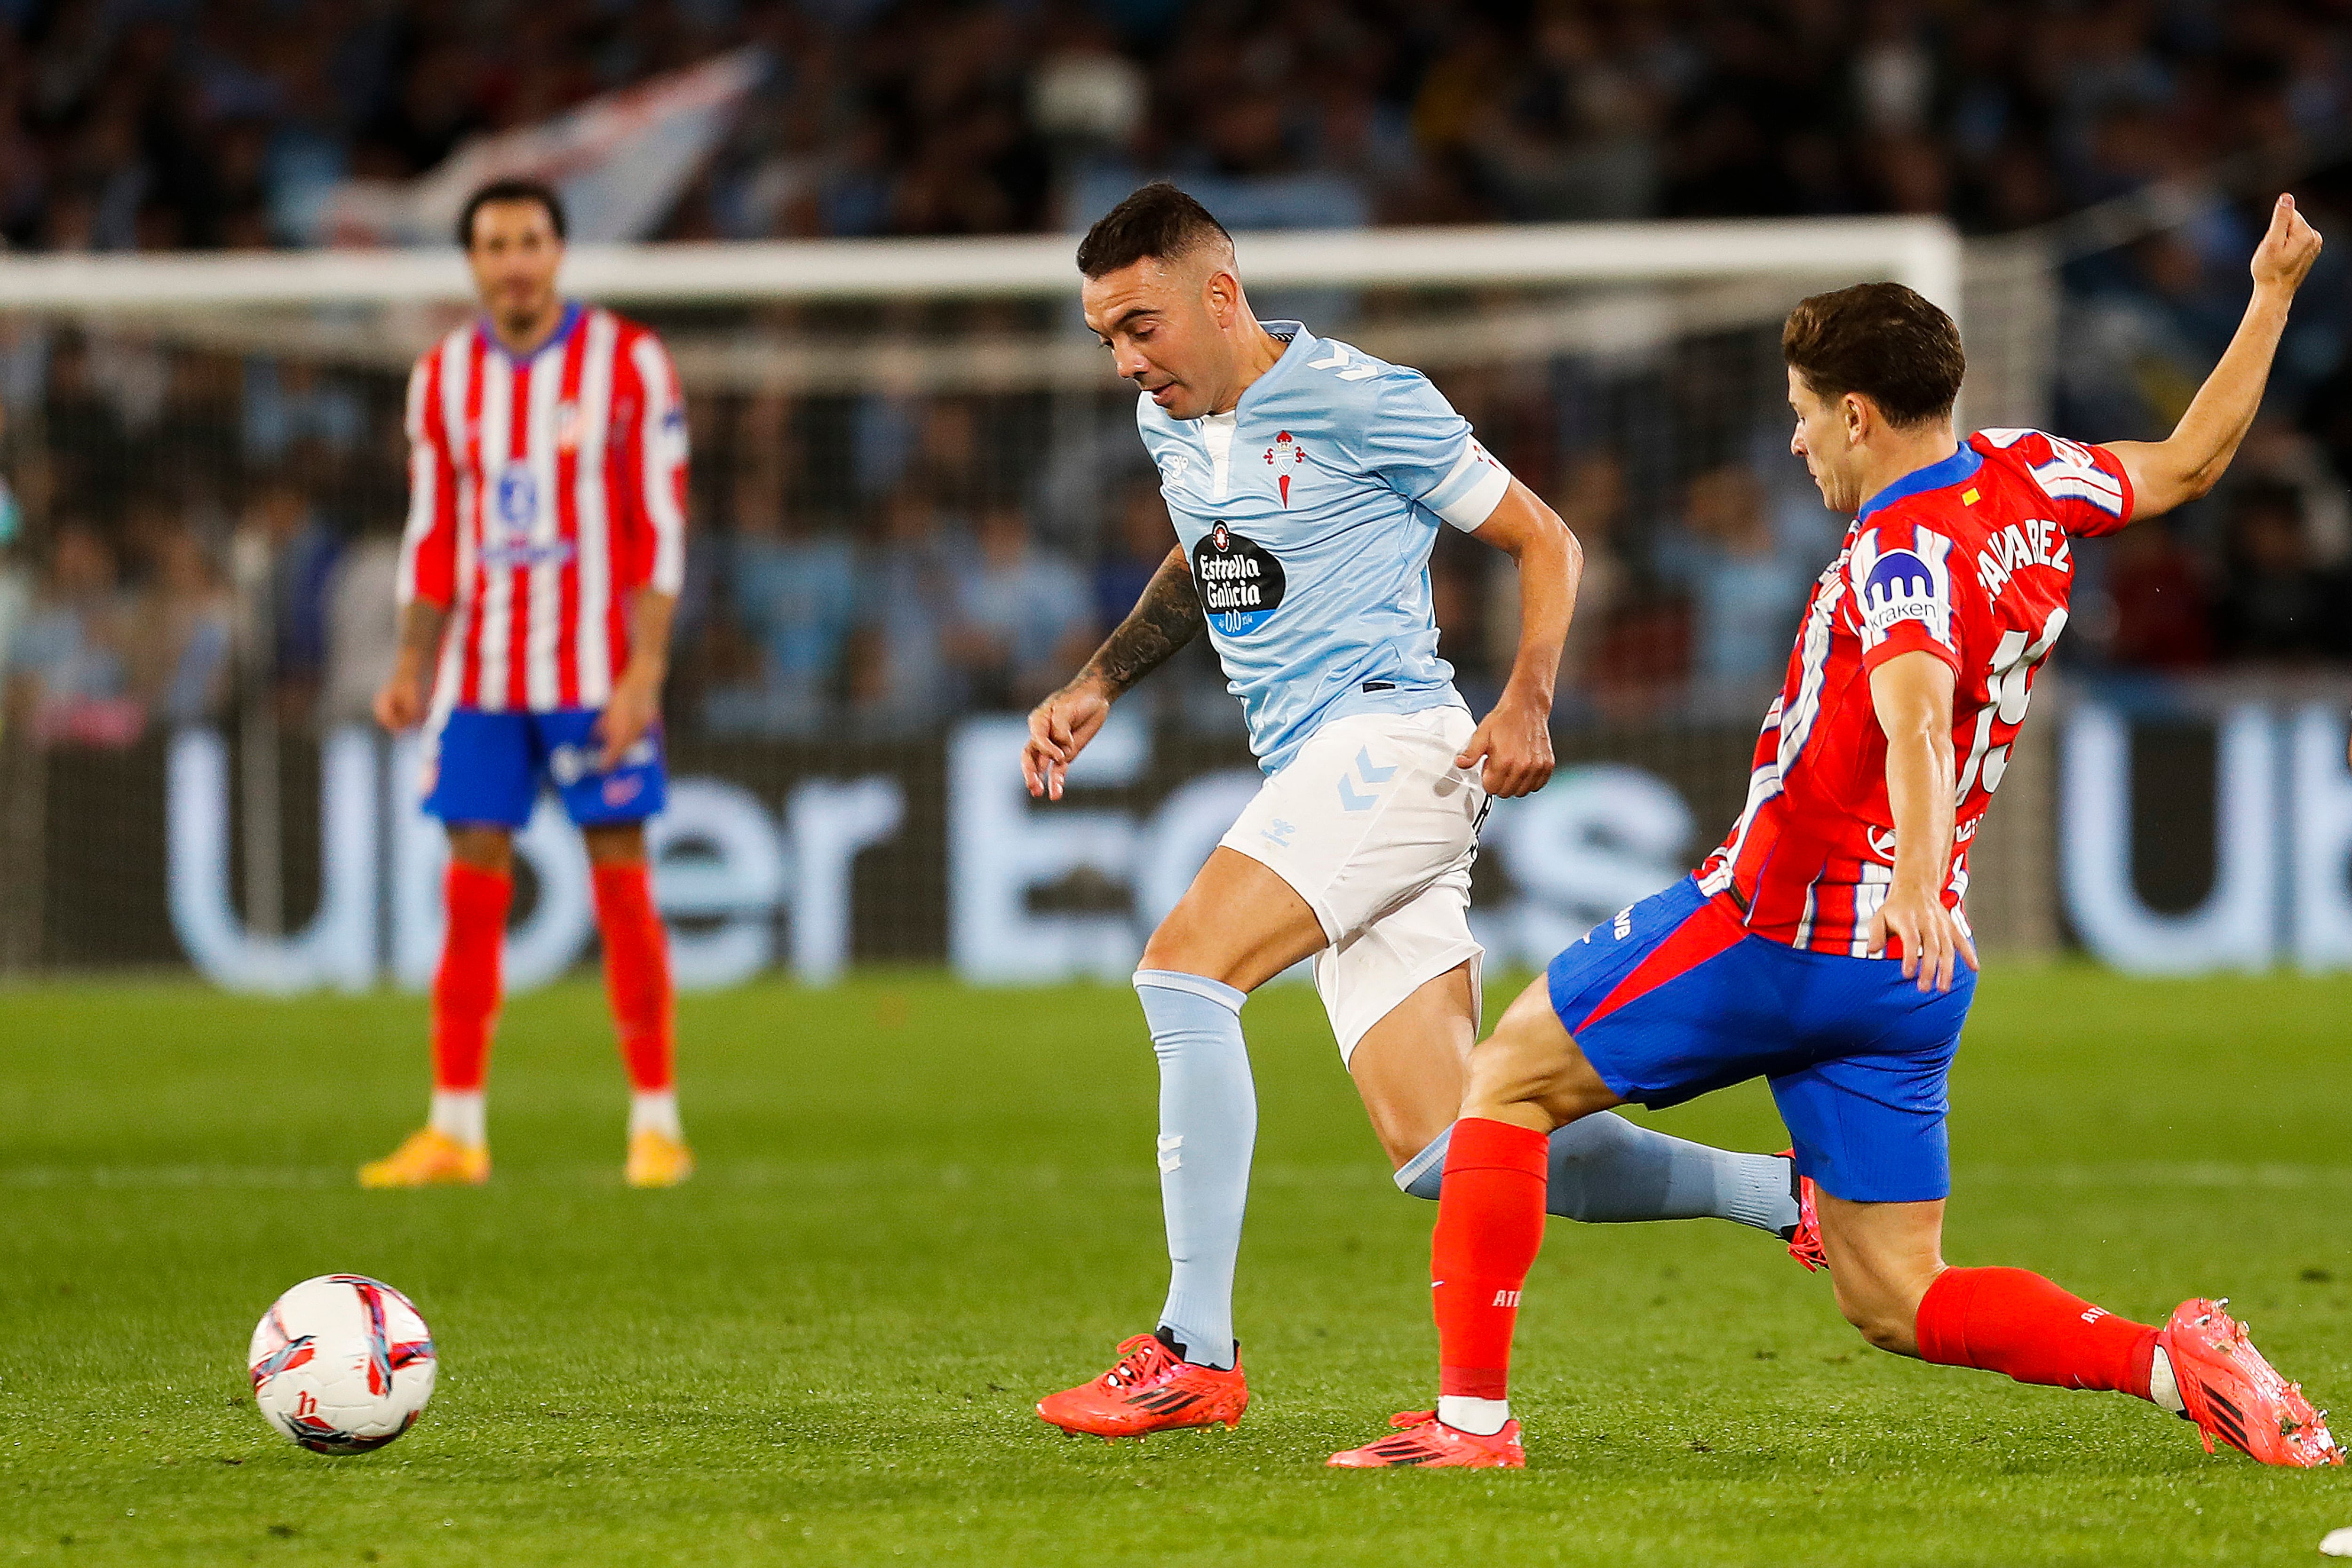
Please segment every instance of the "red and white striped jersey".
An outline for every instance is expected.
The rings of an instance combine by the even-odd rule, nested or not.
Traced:
[[[628,657],[627,601],[642,586],[676,595],[683,584],[688,444],[681,396],[668,355],[653,331],[604,310],[571,303],[550,341],[528,356],[510,353],[480,322],[452,332],[415,363],[407,395],[411,500],[397,581],[401,605],[421,598],[452,610],[436,679],[434,709],[535,711],[602,708]]]
[[[1874,710],[1868,674],[1902,652],[1925,651],[1955,669],[1956,831],[1944,902],[1958,910],[1968,885],[1967,855],[2026,715],[2034,677],[2064,628],[2075,567],[2068,539],[2119,530],[2132,516],[2131,484],[2114,453],[2024,429],[1978,431],[1952,457],[1895,482],[1865,503],[1812,592],[1781,692],[1766,714],[1745,808],[1728,837],[1698,870],[1703,891],[1729,900],[1752,932],[1804,949],[1868,956],[1868,926],[1891,885],[1895,839],[1885,777],[1886,740]]]

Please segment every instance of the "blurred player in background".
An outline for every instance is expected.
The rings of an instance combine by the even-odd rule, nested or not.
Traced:
[[[559,294],[565,216],[555,192],[536,183],[503,180],[473,195],[457,229],[485,313],[478,322],[452,333],[416,363],[408,392],[412,499],[399,574],[399,659],[374,706],[390,731],[425,724],[424,809],[445,822],[449,840],[444,951],[432,992],[434,1089],[428,1125],[360,1174],[364,1186],[483,1182],[488,1174],[483,1088],[511,893],[511,835],[528,821],[541,787],[551,784],[587,843],[609,996],[632,1089],[625,1173],[633,1186],[670,1186],[691,1173],[673,1082],[673,1009],[666,937],[651,895],[644,823],[664,805],[666,779],[658,710],[672,617],[683,578],[687,442],[681,398],[666,350],[648,329]]]
[[[1135,980],[1162,1074],[1158,1151],[1172,1279],[1156,1332],[1129,1338],[1106,1373],[1040,1402],[1040,1415],[1066,1430],[1109,1436],[1238,1421],[1248,1397],[1234,1332],[1232,1292],[1255,1129],[1254,1087],[1238,1014],[1248,992],[1308,957],[1342,1055],[1404,1191],[1433,1198],[1479,1019],[1479,949],[1467,926],[1471,864],[1490,798],[1530,794],[1552,774],[1549,708],[1579,577],[1580,547],[1555,513],[1493,459],[1426,378],[1285,321],[1259,322],[1243,294],[1230,236],[1204,208],[1172,184],[1140,189],[1096,225],[1077,251],[1086,318],[1139,390],[1137,418],[1179,537],[1134,609],[1076,679],[1033,711],[1024,768],[1032,795],[1060,799],[1068,766],[1103,726],[1114,700],[1206,626],[1243,707],[1266,782],[1149,942]],[[1790,1159],[1714,1151],[1607,1116],[1568,1129],[1549,1153],[1552,1211],[1588,1221],[1723,1216],[1809,1247]],[[1460,528],[1512,557],[1519,571],[1521,638],[1509,684],[1486,720],[1475,722],[1439,655],[1427,564],[1440,526]]]
[[[1855,513],[1840,555],[1817,580],[1779,699],[1768,710],[1743,815],[1695,876],[1636,905],[1563,952],[1473,1055],[1468,1092],[1446,1163],[1431,1265],[1442,1361],[1438,1408],[1395,1416],[1399,1432],[1332,1458],[1337,1467],[1517,1467],[1525,1461],[1506,1383],[1520,1290],[1542,1241],[1548,1153],[1558,1129],[1628,1101],[1661,1108],[1760,1075],[1769,1080],[1806,1179],[1818,1184],[1818,1231],[1843,1312],[1874,1346],[1933,1363],[2001,1372],[2022,1383],[2124,1392],[2193,1420],[2210,1450],[2217,1437],[2266,1463],[2301,1468],[2343,1461],[2317,1411],[2271,1368],[2219,1301],[2191,1298],[2160,1328],[2121,1319],[2021,1268],[1948,1267],[1939,1250],[1948,1180],[1947,1078],[1974,987],[1975,954],[1963,911],[1968,853],[2029,706],[2032,679],[2065,626],[2076,565],[2070,542],[2162,514],[2213,488],[2253,421],[2294,295],[2320,252],[2320,238],[2284,196],[2251,263],[2254,294],[2231,344],[2166,441],[2089,447],[2024,429],[1953,432],[1964,355],[1951,318],[1900,284],[1867,284],[1804,300],[1782,337],[1798,455],[1832,510]]]

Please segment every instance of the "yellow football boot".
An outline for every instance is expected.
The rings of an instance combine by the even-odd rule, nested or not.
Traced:
[[[694,1173],[694,1159],[688,1145],[657,1131],[646,1130],[631,1136],[624,1175],[627,1185],[635,1188],[656,1188],[678,1185]]]
[[[361,1167],[358,1183],[365,1189],[406,1188],[439,1184],[482,1184],[488,1179],[490,1165],[486,1146],[469,1146],[429,1126],[409,1136],[391,1155]]]

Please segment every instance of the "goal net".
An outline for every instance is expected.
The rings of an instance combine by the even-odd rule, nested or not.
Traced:
[[[657,833],[660,890],[688,983],[723,984],[776,968],[821,981],[858,962],[946,963],[983,982],[1121,973],[1253,786],[1236,708],[1202,647],[1139,688],[1055,809],[1027,803],[1014,767],[1023,712],[1121,612],[1171,539],[1126,389],[1078,316],[1068,237],[578,248],[565,286],[656,326],[687,387],[693,461],[690,566],[667,704],[676,802]],[[0,968],[194,964],[226,984],[270,989],[421,982],[436,944],[438,835],[415,810],[415,751],[370,726],[366,700],[390,657],[393,555],[404,507],[403,387],[413,357],[470,311],[462,263],[450,252],[0,259],[0,457],[19,519],[0,590],[12,656],[0,763]],[[1538,798],[1497,805],[1478,870],[1479,928],[1499,963],[1529,963],[1686,868],[1738,812],[1755,731],[1804,590],[1839,537],[1788,447],[1780,322],[1804,294],[1869,279],[1904,279],[1960,316],[1971,355],[1965,421],[2034,425],[2050,379],[2050,273],[2032,253],[1967,247],[1937,219],[1847,220],[1242,235],[1239,260],[1255,310],[1427,372],[1501,459],[1561,511],[1585,542],[1590,570],[1556,711],[1562,774]],[[2013,760],[1979,861],[1975,921],[1993,946],[2051,942],[2050,770],[2039,753]],[[1443,531],[1431,570],[1446,654],[1474,707],[1499,689],[1517,627],[1509,563],[1473,540]],[[593,931],[571,830],[546,810],[526,832],[511,971],[523,984],[584,957]]]

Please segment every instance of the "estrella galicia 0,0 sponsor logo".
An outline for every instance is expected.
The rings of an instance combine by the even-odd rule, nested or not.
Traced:
[[[1279,606],[1285,593],[1285,574],[1278,559],[1255,542],[1232,530],[1221,520],[1202,537],[1193,551],[1194,574],[1202,606],[1213,627],[1227,636],[1244,635],[1258,627]]]

